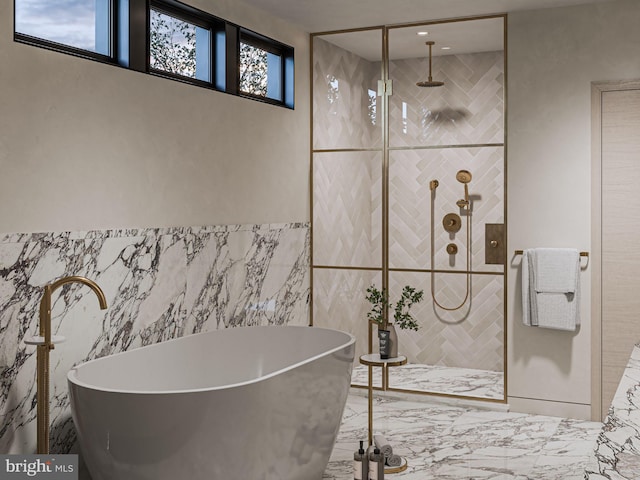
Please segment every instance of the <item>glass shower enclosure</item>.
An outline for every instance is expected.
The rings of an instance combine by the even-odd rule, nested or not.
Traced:
[[[506,402],[505,371],[505,197],[506,15],[312,34],[312,105],[311,200],[312,236],[312,324],[349,331],[357,337],[357,356],[377,349],[376,327],[367,321],[366,288],[371,285],[386,288],[393,303],[406,284],[424,290],[424,299],[412,309],[420,330],[398,330],[399,351],[409,359],[407,365],[389,370],[388,389],[398,391],[476,398],[498,402]],[[355,386],[366,384],[366,369],[356,365],[352,380]],[[378,371],[373,385],[383,387]]]

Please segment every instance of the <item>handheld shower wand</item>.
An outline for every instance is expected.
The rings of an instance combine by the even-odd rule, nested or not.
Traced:
[[[467,170],[459,170],[456,175],[456,179],[460,182],[464,184],[464,199],[460,200],[455,203],[461,208],[469,208],[469,202],[468,183],[471,181],[472,177],[471,173]]]
[[[430,244],[431,278],[431,296],[435,305],[445,311],[454,311],[463,307],[469,298],[471,290],[471,211],[469,208],[470,203],[468,189],[468,184],[471,180],[472,176],[470,172],[466,170],[459,170],[456,175],[456,180],[464,184],[464,198],[455,203],[462,209],[467,209],[466,247],[466,290],[464,298],[457,306],[449,307],[444,306],[436,299],[435,258],[435,224],[434,220],[435,212],[435,190],[438,186],[438,180],[431,180],[429,184],[431,192],[431,197]],[[460,217],[455,214],[447,214],[443,222],[446,230],[450,233],[454,233],[460,231]],[[455,244],[451,244],[447,246],[447,254],[452,255],[457,254],[457,248]],[[458,225],[449,223],[457,217]]]

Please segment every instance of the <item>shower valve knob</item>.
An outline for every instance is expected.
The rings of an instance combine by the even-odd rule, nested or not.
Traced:
[[[450,213],[445,215],[442,222],[443,226],[446,231],[450,233],[454,233],[458,232],[461,228],[461,220],[460,216],[454,213]]]

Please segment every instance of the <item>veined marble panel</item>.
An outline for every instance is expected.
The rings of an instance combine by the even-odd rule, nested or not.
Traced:
[[[106,295],[109,309],[101,311],[92,290],[78,284],[66,285],[53,294],[52,327],[54,333],[65,336],[68,340],[51,351],[51,448],[53,453],[68,452],[76,440],[70,415],[66,379],[67,370],[80,362],[185,335],[221,328],[254,325],[307,324],[309,288],[309,229],[307,224],[281,224],[277,225],[220,226],[0,235],[0,453],[29,453],[35,451],[36,377],[35,347],[25,345],[22,340],[37,333],[39,304],[43,286],[67,275],[81,275],[96,281]]]
[[[389,369],[389,386],[395,389],[466,396],[484,399],[503,400],[504,396],[504,373],[500,372],[475,369],[416,364],[407,364],[402,366],[394,367]],[[352,380],[352,385],[368,385],[368,374],[367,367],[359,365],[353,369]],[[373,373],[376,380],[381,376],[381,368],[375,368]]]
[[[636,345],[633,350],[617,389],[597,441],[584,476],[585,480],[637,480],[640,476],[640,345]]]
[[[374,433],[383,433],[396,454],[407,458],[408,467],[406,471],[392,475],[393,479],[410,480],[460,480],[464,479],[509,480],[581,480],[590,448],[602,424],[598,423],[519,413],[481,410],[474,408],[375,397],[373,412]],[[353,478],[353,454],[362,439],[366,442],[368,426],[367,398],[363,396],[349,395],[337,441],[323,478],[327,480],[349,480]]]

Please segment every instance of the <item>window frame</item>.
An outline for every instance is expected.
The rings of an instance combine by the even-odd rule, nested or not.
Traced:
[[[207,13],[177,2],[166,0],[150,0],[148,6],[147,13],[146,36],[146,69],[149,74],[199,86],[212,89],[219,90],[215,85],[216,71],[216,34],[224,29],[224,21]],[[174,73],[159,69],[154,68],[150,65],[151,55],[150,51],[151,47],[150,43],[151,29],[151,11],[152,9],[161,13],[205,29],[209,30],[210,34],[209,43],[209,50],[210,80],[207,81]]]
[[[293,59],[294,53],[294,49],[287,45],[245,28],[240,27],[238,32],[237,51],[237,61],[236,61],[238,73],[237,86],[238,96],[271,104],[293,109],[293,105],[289,106],[286,101],[287,97],[287,91],[291,88],[291,96],[293,96],[294,81],[290,86],[287,77],[286,67],[287,59]],[[281,100],[245,92],[240,90],[240,47],[242,43],[252,46],[272,54],[277,55],[281,58],[280,71],[280,94]]]
[[[17,31],[16,28],[17,21],[16,16],[16,2],[20,0],[13,0],[13,27],[14,41],[20,43],[38,47],[57,52],[105,63],[113,64],[117,65],[118,39],[118,27],[120,23],[116,17],[118,9],[116,4],[120,0],[109,0],[109,23],[108,27],[109,35],[109,55],[105,55],[94,51],[84,49],[23,33]]]
[[[103,63],[220,92],[290,109],[295,109],[295,76],[294,47],[285,44],[176,0],[109,0],[109,56],[103,54],[16,32],[16,2],[21,0],[13,0],[13,25],[14,41],[20,43]],[[209,56],[210,80],[206,81],[154,68],[150,64],[151,9],[210,31]],[[240,42],[251,45],[281,57],[280,74],[280,100],[240,91]]]

